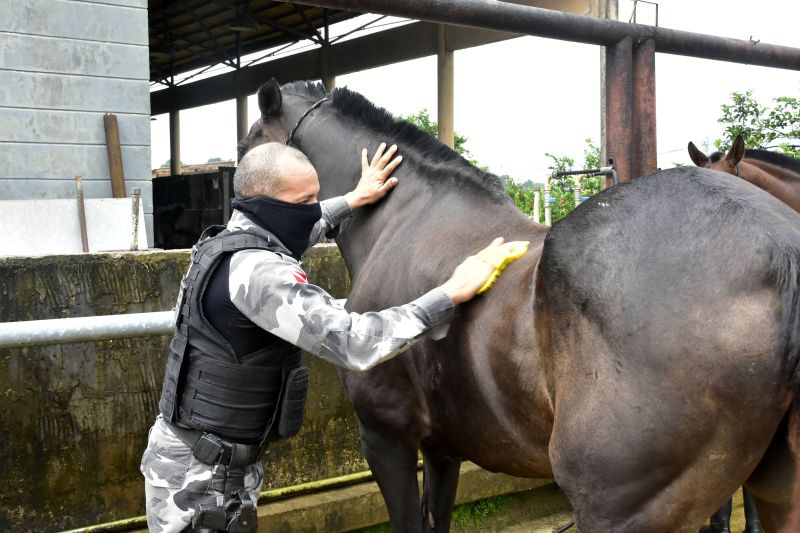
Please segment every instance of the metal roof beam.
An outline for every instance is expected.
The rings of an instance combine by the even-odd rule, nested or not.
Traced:
[[[281,58],[202,80],[151,93],[151,114],[156,115],[175,110],[191,108],[233,99],[241,95],[255,93],[261,84],[273,77],[282,82],[304,79],[322,79],[321,52],[317,49]],[[438,23],[417,22],[329,46],[330,75],[341,75],[436,54],[438,45],[437,36]],[[513,38],[520,35],[504,32],[471,29],[455,26],[447,26],[448,48],[458,50]]]
[[[610,47],[626,38],[630,38],[636,43],[653,39],[657,52],[794,70],[800,70],[800,49],[671,29],[623,22],[491,0],[405,0],[401,2],[394,0],[300,0],[296,3],[347,10],[361,13],[370,12],[447,24],[456,24],[476,28],[510,31],[529,35]]]

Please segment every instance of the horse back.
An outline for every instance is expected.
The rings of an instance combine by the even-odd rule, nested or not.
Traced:
[[[690,366],[700,379],[709,365],[727,369],[716,374],[735,381],[748,379],[740,372],[741,360],[764,355],[754,363],[766,382],[787,384],[785,379],[774,380],[782,368],[796,368],[798,356],[798,266],[800,262],[800,216],[778,200],[760,190],[718,172],[695,168],[678,168],[646,176],[598,194],[552,228],[546,239],[540,264],[543,299],[547,302],[555,357],[577,349],[568,339],[576,336],[576,328],[582,328],[594,347],[585,351],[583,367],[590,368],[607,355],[611,374],[627,372],[655,375]]]

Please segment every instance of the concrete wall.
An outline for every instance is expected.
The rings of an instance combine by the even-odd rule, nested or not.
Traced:
[[[149,240],[152,244],[152,192],[150,180],[150,122],[147,0],[16,0],[0,2],[0,159],[0,199],[75,198],[74,175],[83,176],[86,197],[111,197],[111,192],[102,115],[107,112],[117,114],[128,195],[133,187],[141,188]]]
[[[140,515],[144,512],[142,479],[138,469],[148,430],[156,414],[169,337],[145,338],[0,350],[0,488],[0,531],[54,531]],[[0,322],[23,320],[169,310],[174,304],[178,284],[188,262],[187,250],[176,251],[56,256],[33,258],[0,258]],[[266,488],[276,488],[368,469],[360,454],[356,422],[333,367],[306,355],[312,378],[304,427],[297,437],[272,446],[265,458]],[[335,245],[319,245],[308,252],[305,264],[310,278],[337,297],[346,297],[350,287],[345,268]]]

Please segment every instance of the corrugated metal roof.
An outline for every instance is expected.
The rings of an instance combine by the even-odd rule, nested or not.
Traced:
[[[358,16],[359,13],[265,0],[149,0],[150,80],[157,81],[179,74],[221,63],[235,64],[238,50],[241,56],[306,39],[322,44],[326,37],[325,26]],[[257,23],[259,30],[236,32],[229,27],[243,16],[249,17]]]

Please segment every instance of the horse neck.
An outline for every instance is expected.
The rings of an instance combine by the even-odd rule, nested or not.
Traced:
[[[773,164],[753,159],[745,159],[740,163],[741,177],[768,192],[800,213],[800,175]]]
[[[427,264],[411,266],[434,271],[437,260],[447,269],[456,257],[460,259],[486,245],[496,236],[519,239],[536,239],[536,233],[524,215],[509,201],[473,183],[461,183],[465,169],[452,167],[452,162],[432,163],[422,154],[415,153],[413,147],[404,148],[401,144],[399,151],[405,160],[395,173],[400,181],[397,187],[376,205],[362,208],[343,224],[337,242],[353,279],[357,278],[369,258],[389,253],[392,247],[403,249],[406,260],[428,254]],[[380,134],[360,129],[328,115],[319,122],[320,127],[304,135],[300,147],[309,157],[317,169],[322,189],[321,199],[341,195],[354,188],[360,174],[359,155],[363,147],[369,147],[371,158],[377,141],[381,141]]]

